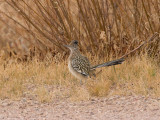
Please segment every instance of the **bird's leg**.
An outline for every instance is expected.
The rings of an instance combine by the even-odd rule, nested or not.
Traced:
[[[97,70],[91,70],[89,76],[92,80],[96,80],[96,77],[103,71],[101,70],[97,72],[95,71]]]
[[[89,76],[91,79],[93,75],[94,79],[96,77],[95,70],[90,70],[89,75]]]
[[[80,81],[80,85],[84,84],[83,83],[81,78]]]

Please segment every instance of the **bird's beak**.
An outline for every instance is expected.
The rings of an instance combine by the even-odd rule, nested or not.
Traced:
[[[65,45],[63,46],[69,48],[70,46],[69,45]]]

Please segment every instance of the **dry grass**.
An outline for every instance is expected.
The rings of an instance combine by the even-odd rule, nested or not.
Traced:
[[[1,70],[0,79],[0,98],[3,99],[9,98],[10,99],[19,99],[25,96],[29,96],[33,99],[37,100],[41,102],[51,102],[55,99],[69,99],[75,101],[83,100],[87,100],[95,96],[99,97],[115,95],[132,95],[130,94],[143,95],[148,96],[149,95],[153,97],[160,97],[160,80],[159,82],[160,74],[160,70],[156,63],[147,57],[143,56],[141,57],[137,57],[130,60],[125,61],[122,65],[120,65],[113,67],[104,68],[101,74],[94,80],[89,79],[82,85],[80,85],[80,81],[74,78],[68,71],[66,62],[58,63],[59,64],[53,63],[47,66],[45,62],[38,62],[35,60],[31,62],[27,63],[16,63],[8,64],[5,69],[2,63],[0,66],[0,72]]]

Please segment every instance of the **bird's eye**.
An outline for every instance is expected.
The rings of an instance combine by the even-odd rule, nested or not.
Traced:
[[[78,40],[77,42],[75,39],[74,44],[78,44]]]

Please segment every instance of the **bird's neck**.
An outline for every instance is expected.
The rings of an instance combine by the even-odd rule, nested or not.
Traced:
[[[78,50],[80,49],[72,49],[69,57],[70,59],[81,55],[80,51]]]

